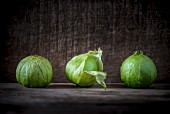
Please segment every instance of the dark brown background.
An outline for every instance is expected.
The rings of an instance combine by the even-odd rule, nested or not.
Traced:
[[[78,54],[85,53],[89,50],[93,50],[99,47],[103,50],[103,55],[102,59],[104,64],[104,69],[108,75],[106,82],[108,83],[117,82],[121,82],[119,70],[121,64],[125,58],[132,54],[137,50],[142,50],[144,54],[148,55],[155,63],[157,68],[158,74],[157,82],[162,83],[170,83],[170,47],[169,43],[170,31],[170,9],[167,2],[151,0],[77,0],[12,0],[1,0],[0,28],[1,34],[0,48],[1,52],[0,54],[1,60],[0,82],[16,82],[15,73],[16,68],[20,60],[29,55],[37,54],[46,57],[52,63],[53,69],[53,82],[68,82],[65,77],[65,72],[64,72],[66,63],[74,56]]]

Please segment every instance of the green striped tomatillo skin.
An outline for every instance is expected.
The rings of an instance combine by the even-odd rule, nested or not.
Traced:
[[[121,79],[124,83],[126,85],[129,87],[134,88],[144,88],[149,86],[156,80],[157,76],[157,72],[156,67],[153,61],[147,56],[142,53],[142,51],[136,51],[133,55],[129,56],[122,64],[120,70]]]
[[[45,58],[41,56],[35,55],[30,55],[32,56],[28,56],[21,60],[18,65],[16,71],[16,78],[18,82],[22,85],[26,87],[45,87],[49,85],[52,79],[52,66],[50,62]]]
[[[66,76],[67,80],[81,87],[88,87],[92,86],[97,82],[103,86],[106,90],[106,86],[104,80],[105,78],[106,80],[106,73],[103,72],[103,64],[101,60],[102,51],[100,49],[97,51],[90,51],[87,53],[78,55],[74,57],[67,63],[65,71],[66,72]]]

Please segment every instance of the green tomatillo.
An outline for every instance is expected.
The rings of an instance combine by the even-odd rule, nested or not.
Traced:
[[[102,51],[99,47],[98,51],[88,51],[88,53],[82,54],[75,56],[67,63],[65,71],[66,72],[66,76],[67,80],[81,87],[88,87],[93,86],[96,82],[103,86],[106,91],[106,85],[104,80],[105,80],[107,75],[104,71],[103,73],[103,64],[101,59],[102,53]]]

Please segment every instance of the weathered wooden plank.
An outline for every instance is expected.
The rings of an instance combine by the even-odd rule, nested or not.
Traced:
[[[22,103],[26,102],[30,103],[39,102],[72,102],[87,102],[87,103],[92,102],[101,103],[99,102],[104,102],[125,103],[145,103],[150,102],[169,101],[170,99],[170,85],[162,85],[164,84],[157,85],[157,84],[152,86],[152,87],[145,89],[135,89],[127,88],[122,84],[108,84],[108,88],[106,91],[101,87],[97,84],[94,86],[90,88],[81,88],[69,83],[70,84],[55,84],[53,83],[48,86],[50,87],[44,88],[27,88],[20,85],[16,83],[7,84],[3,83],[5,84],[0,84],[1,98],[1,102],[5,103],[5,101],[10,103],[14,103],[18,100],[18,103]]]
[[[77,87],[73,84],[69,83],[52,83],[46,88],[27,88],[17,83],[0,83],[0,104],[2,113],[34,113],[39,114],[39,113],[43,114],[48,113],[88,113],[114,113],[118,114],[131,113],[153,113],[160,112],[158,113],[170,112],[168,107],[170,104],[170,84],[155,84],[150,87],[146,89],[135,89],[127,88],[121,83],[107,84],[108,88],[106,91],[97,84],[90,88],[83,88]]]
[[[91,1],[93,0],[77,0],[79,1],[71,0],[32,0],[24,1],[20,0],[10,1],[5,4],[2,4],[6,10],[1,10],[7,12],[1,14],[2,21],[1,22],[3,26],[1,51],[1,64],[2,74],[0,78],[0,82],[16,82],[15,75],[15,70],[17,65],[20,60],[29,55],[38,54],[49,59],[53,66],[53,70],[54,74],[53,78],[53,82],[68,82],[65,77],[65,65],[72,57],[78,54],[85,53],[89,50],[93,50],[99,47],[103,50],[103,54],[104,70],[108,73],[107,83],[117,82],[121,82],[119,74],[119,69],[121,64],[125,58],[132,54],[137,50],[142,50],[146,54],[151,57],[156,64],[158,71],[158,82],[164,82],[169,83],[170,81],[169,73],[170,65],[170,49],[169,37],[170,29],[169,31],[170,15],[168,3],[159,1],[159,2],[152,0],[117,0],[119,1],[106,0],[108,1],[100,0]],[[11,7],[11,10],[6,9]]]

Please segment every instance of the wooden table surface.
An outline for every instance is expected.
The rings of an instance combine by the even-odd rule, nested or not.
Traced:
[[[152,84],[149,88],[141,89],[136,89],[128,88],[121,83],[107,84],[107,90],[105,91],[101,86],[97,84],[92,87],[88,88],[82,88],[78,87],[73,84],[69,83],[52,83],[46,88],[27,88],[17,83],[0,83],[0,107],[1,113],[14,114],[34,114],[32,113],[38,114],[42,114],[59,113],[63,114],[72,113],[76,114],[99,113],[114,113],[118,114],[131,113],[166,113],[170,113],[170,84]]]

